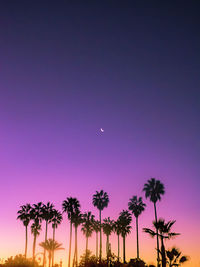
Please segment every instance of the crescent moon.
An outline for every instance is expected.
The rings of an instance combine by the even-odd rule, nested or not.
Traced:
[[[101,128],[100,131],[103,132],[105,131]]]

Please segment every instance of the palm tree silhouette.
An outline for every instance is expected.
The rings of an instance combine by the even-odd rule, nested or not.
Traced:
[[[81,229],[83,233],[86,237],[86,250],[85,254],[86,258],[85,261],[87,264],[87,259],[88,243],[88,238],[91,237],[93,230],[94,215],[89,211],[89,212],[83,214],[83,220],[82,227]]]
[[[111,221],[109,216],[107,219],[106,217],[103,221],[102,228],[103,226],[103,231],[107,238],[106,243],[106,247],[107,263],[109,260],[109,237],[111,234],[113,230],[113,226],[114,222],[112,219]]]
[[[35,261],[35,254],[36,244],[36,240],[37,236],[39,236],[41,229],[41,224],[38,222],[33,222],[33,224],[31,226],[31,233],[32,233],[34,237],[33,244],[33,261]]]
[[[66,212],[68,217],[68,219],[70,222],[70,234],[69,249],[68,266],[69,267],[70,267],[71,261],[71,252],[72,236],[72,231],[73,217],[76,212],[80,207],[80,204],[77,198],[68,197],[67,199],[63,201],[62,206],[63,212]]]
[[[170,221],[166,223],[164,219],[160,219],[156,222],[154,221],[153,223],[154,227],[157,231],[155,232],[154,230],[147,228],[143,228],[143,231],[149,234],[153,237],[158,235],[161,241],[161,251],[159,250],[160,254],[161,252],[162,260],[162,267],[166,267],[166,256],[164,243],[164,239],[170,239],[175,236],[179,235],[179,233],[177,233],[171,232],[171,229],[174,224],[177,221]]]
[[[36,239],[39,234],[41,230],[42,214],[42,202],[38,202],[40,203],[35,204],[31,207],[30,214],[30,219],[34,221],[32,225],[31,226],[31,232],[34,236],[33,245],[33,261],[35,261],[35,255],[36,243]]]
[[[160,202],[161,198],[161,195],[164,195],[165,191],[164,185],[158,180],[154,179],[156,178],[152,178],[146,182],[144,185],[143,191],[145,192],[145,197],[150,199],[151,203],[152,201],[154,205],[155,219],[156,223],[157,221],[157,215],[156,204],[159,199]],[[158,231],[157,234],[157,265],[158,267],[160,262],[159,251],[159,244]]]
[[[144,211],[146,204],[142,202],[142,197],[137,198],[137,196],[134,196],[129,200],[128,205],[129,210],[133,213],[136,219],[136,226],[137,242],[137,259],[139,259],[139,245],[138,228],[138,218],[140,214]]]
[[[100,222],[98,220],[94,220],[93,225],[93,229],[96,233],[96,260],[98,260],[98,234],[100,230]]]
[[[53,233],[53,243],[55,240],[55,231],[57,228],[60,223],[61,225],[61,223],[63,219],[62,212],[61,214],[58,210],[54,209],[53,208],[52,214],[52,218],[50,222],[52,223]],[[52,253],[52,267],[54,266],[54,250]]]
[[[121,234],[122,229],[122,225],[119,218],[118,217],[117,221],[114,222],[113,229],[116,234],[117,234],[118,240],[118,258],[117,256],[118,259],[118,263],[119,261],[120,247],[120,242],[119,238]]]
[[[83,221],[83,216],[78,208],[73,216],[73,219],[72,219],[75,230],[75,249],[74,254],[73,267],[75,263],[75,266],[77,267],[78,263],[78,244],[77,231],[78,227]]]
[[[48,225],[53,217],[53,211],[54,205],[52,203],[48,202],[47,202],[46,206],[44,203],[41,209],[42,213],[42,219],[45,220],[45,225],[46,223],[45,230],[45,241],[47,241],[47,235],[48,229]],[[44,247],[43,262],[43,266],[45,266],[46,260],[46,250]]]
[[[22,221],[24,226],[25,226],[25,258],[27,258],[27,253],[28,237],[28,226],[30,222],[31,218],[30,215],[31,205],[29,204],[24,205],[20,206],[20,210],[16,213],[18,214],[17,219],[21,220]]]
[[[131,215],[128,210],[123,210],[120,214],[119,218],[118,218],[121,225],[121,235],[123,239],[123,262],[126,263],[125,248],[125,239],[128,234],[129,234],[132,227],[130,226],[132,219]]]
[[[96,194],[93,195],[93,204],[99,211],[100,230],[100,247],[99,260],[101,263],[102,253],[102,239],[101,222],[101,213],[104,208],[108,206],[109,200],[108,194],[102,190],[100,192],[96,191]]]
[[[182,254],[179,249],[178,249],[174,247],[171,249],[166,251],[167,261],[167,262],[169,266],[170,267],[176,266],[180,266],[183,263],[187,261],[188,261],[188,257],[186,256],[182,256]]]
[[[45,241],[40,243],[39,245],[43,248],[44,248],[44,250],[48,251],[49,263],[49,267],[51,267],[52,259],[52,254],[53,256],[54,251],[63,249],[65,248],[60,247],[63,245],[61,244],[60,244],[56,241],[52,239],[49,239]],[[53,264],[52,266],[53,267]]]

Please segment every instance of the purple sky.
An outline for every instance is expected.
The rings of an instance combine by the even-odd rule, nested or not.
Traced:
[[[1,119],[0,132],[0,170],[1,184],[0,205],[1,215],[0,228],[5,235],[4,246],[0,243],[0,252],[12,239],[7,237],[11,228],[16,230],[16,212],[19,206],[28,202],[53,201],[59,209],[62,201],[69,196],[77,196],[81,201],[83,210],[95,210],[91,204],[92,194],[97,190],[103,189],[109,193],[111,201],[106,215],[117,216],[121,209],[126,208],[128,200],[134,194],[141,195],[143,186],[147,179],[154,176],[166,185],[166,195],[160,205],[160,214],[167,219],[177,219],[177,228],[188,240],[186,248],[195,247],[197,243],[196,233],[199,219],[199,172],[200,149],[199,132],[200,66],[199,5],[194,3],[189,6],[179,2],[174,5],[168,5],[148,3],[145,8],[138,4],[127,2],[123,7],[118,4],[106,6],[104,2],[97,4],[70,4],[47,2],[7,1],[0,4],[0,115]],[[150,210],[144,224],[150,226],[153,214],[152,206],[147,201]],[[200,261],[194,252],[196,263]],[[99,131],[101,127],[105,130],[103,134]]]

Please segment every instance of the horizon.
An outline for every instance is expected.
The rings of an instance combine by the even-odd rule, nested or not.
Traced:
[[[143,227],[151,228],[154,217],[153,204],[144,196],[143,187],[147,180],[154,177],[163,183],[166,191],[157,205],[158,217],[167,220],[177,220],[172,230],[182,234],[165,243],[167,249],[174,245],[191,258],[182,266],[189,267],[200,267],[200,259],[198,249],[200,232],[199,227],[200,215],[198,211],[200,202],[199,191],[200,182],[199,175],[200,144],[199,139],[200,92],[199,53],[200,41],[199,30],[200,24],[199,15],[200,7],[199,3],[158,3],[118,2],[84,3],[44,2],[24,1],[16,2],[11,0],[0,3],[1,36],[0,49],[1,67],[0,78],[1,82],[0,97],[1,132],[0,175],[2,188],[0,198],[2,217],[0,221],[1,236],[0,247],[0,259],[24,253],[25,231],[23,224],[16,219],[19,208],[27,203],[52,202],[61,212],[62,201],[71,196],[77,197],[81,205],[81,212],[91,211],[98,219],[98,210],[92,206],[92,194],[102,189],[109,194],[110,203],[102,212],[102,219],[109,217],[115,220],[123,209],[127,209],[129,199],[134,195],[141,196],[146,204],[146,208],[139,218],[140,256],[145,262],[156,264],[156,238],[152,239],[142,231]],[[63,261],[63,267],[67,266],[69,242],[69,222],[64,214],[64,219],[56,232],[56,239],[66,249],[55,253],[56,262]],[[132,230],[127,237],[126,248],[127,260],[136,257],[136,243],[135,220],[133,215]],[[85,239],[79,228],[79,256],[84,253]],[[112,251],[117,255],[117,236],[112,234],[111,239]],[[38,244],[44,240],[44,224],[42,224],[42,231],[37,241],[36,252],[42,251]],[[95,255],[95,234],[89,240],[89,248]],[[28,256],[32,255],[32,236],[29,231]],[[103,234],[103,255],[105,256],[106,238]],[[50,225],[48,237],[52,237],[52,230]]]

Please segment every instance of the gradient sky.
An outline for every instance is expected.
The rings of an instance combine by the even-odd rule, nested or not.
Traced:
[[[98,212],[92,205],[92,196],[95,191],[102,189],[109,193],[110,201],[109,207],[103,212],[103,217],[109,216],[115,220],[120,211],[127,208],[128,199],[134,195],[143,196],[142,189],[145,182],[153,176],[165,183],[166,194],[158,205],[158,215],[168,220],[176,219],[174,230],[181,233],[180,237],[166,243],[166,248],[175,245],[192,258],[184,267],[200,267],[199,246],[200,199],[199,194],[200,126],[199,122],[200,110],[200,37],[199,2],[191,1],[186,4],[181,1],[173,1],[174,4],[149,1],[112,2],[96,1],[72,4],[61,1],[7,1],[0,2],[0,175],[1,183],[0,206],[0,258],[24,252],[24,228],[20,222],[16,221],[16,214],[21,204],[52,201],[59,210],[65,198],[71,196],[76,197],[80,200],[83,212],[90,210],[98,217]],[[155,248],[156,242],[144,233],[140,233],[140,243],[141,257],[148,262],[155,262]],[[57,253],[57,262],[61,259],[66,263],[69,237],[69,226],[66,218],[57,232],[57,240],[62,243],[66,250]],[[140,227],[150,227],[154,216],[152,203],[146,200],[147,208],[140,218]],[[133,220],[133,231],[127,239],[127,259],[136,257],[135,223]],[[80,233],[80,255],[84,252],[85,240]],[[116,254],[116,237],[112,236],[112,249]],[[32,238],[30,235],[29,250],[30,257],[32,252]],[[89,247],[93,251],[94,237],[89,242]],[[37,242],[44,240],[43,231]],[[99,131],[101,127],[105,130],[103,134]]]

